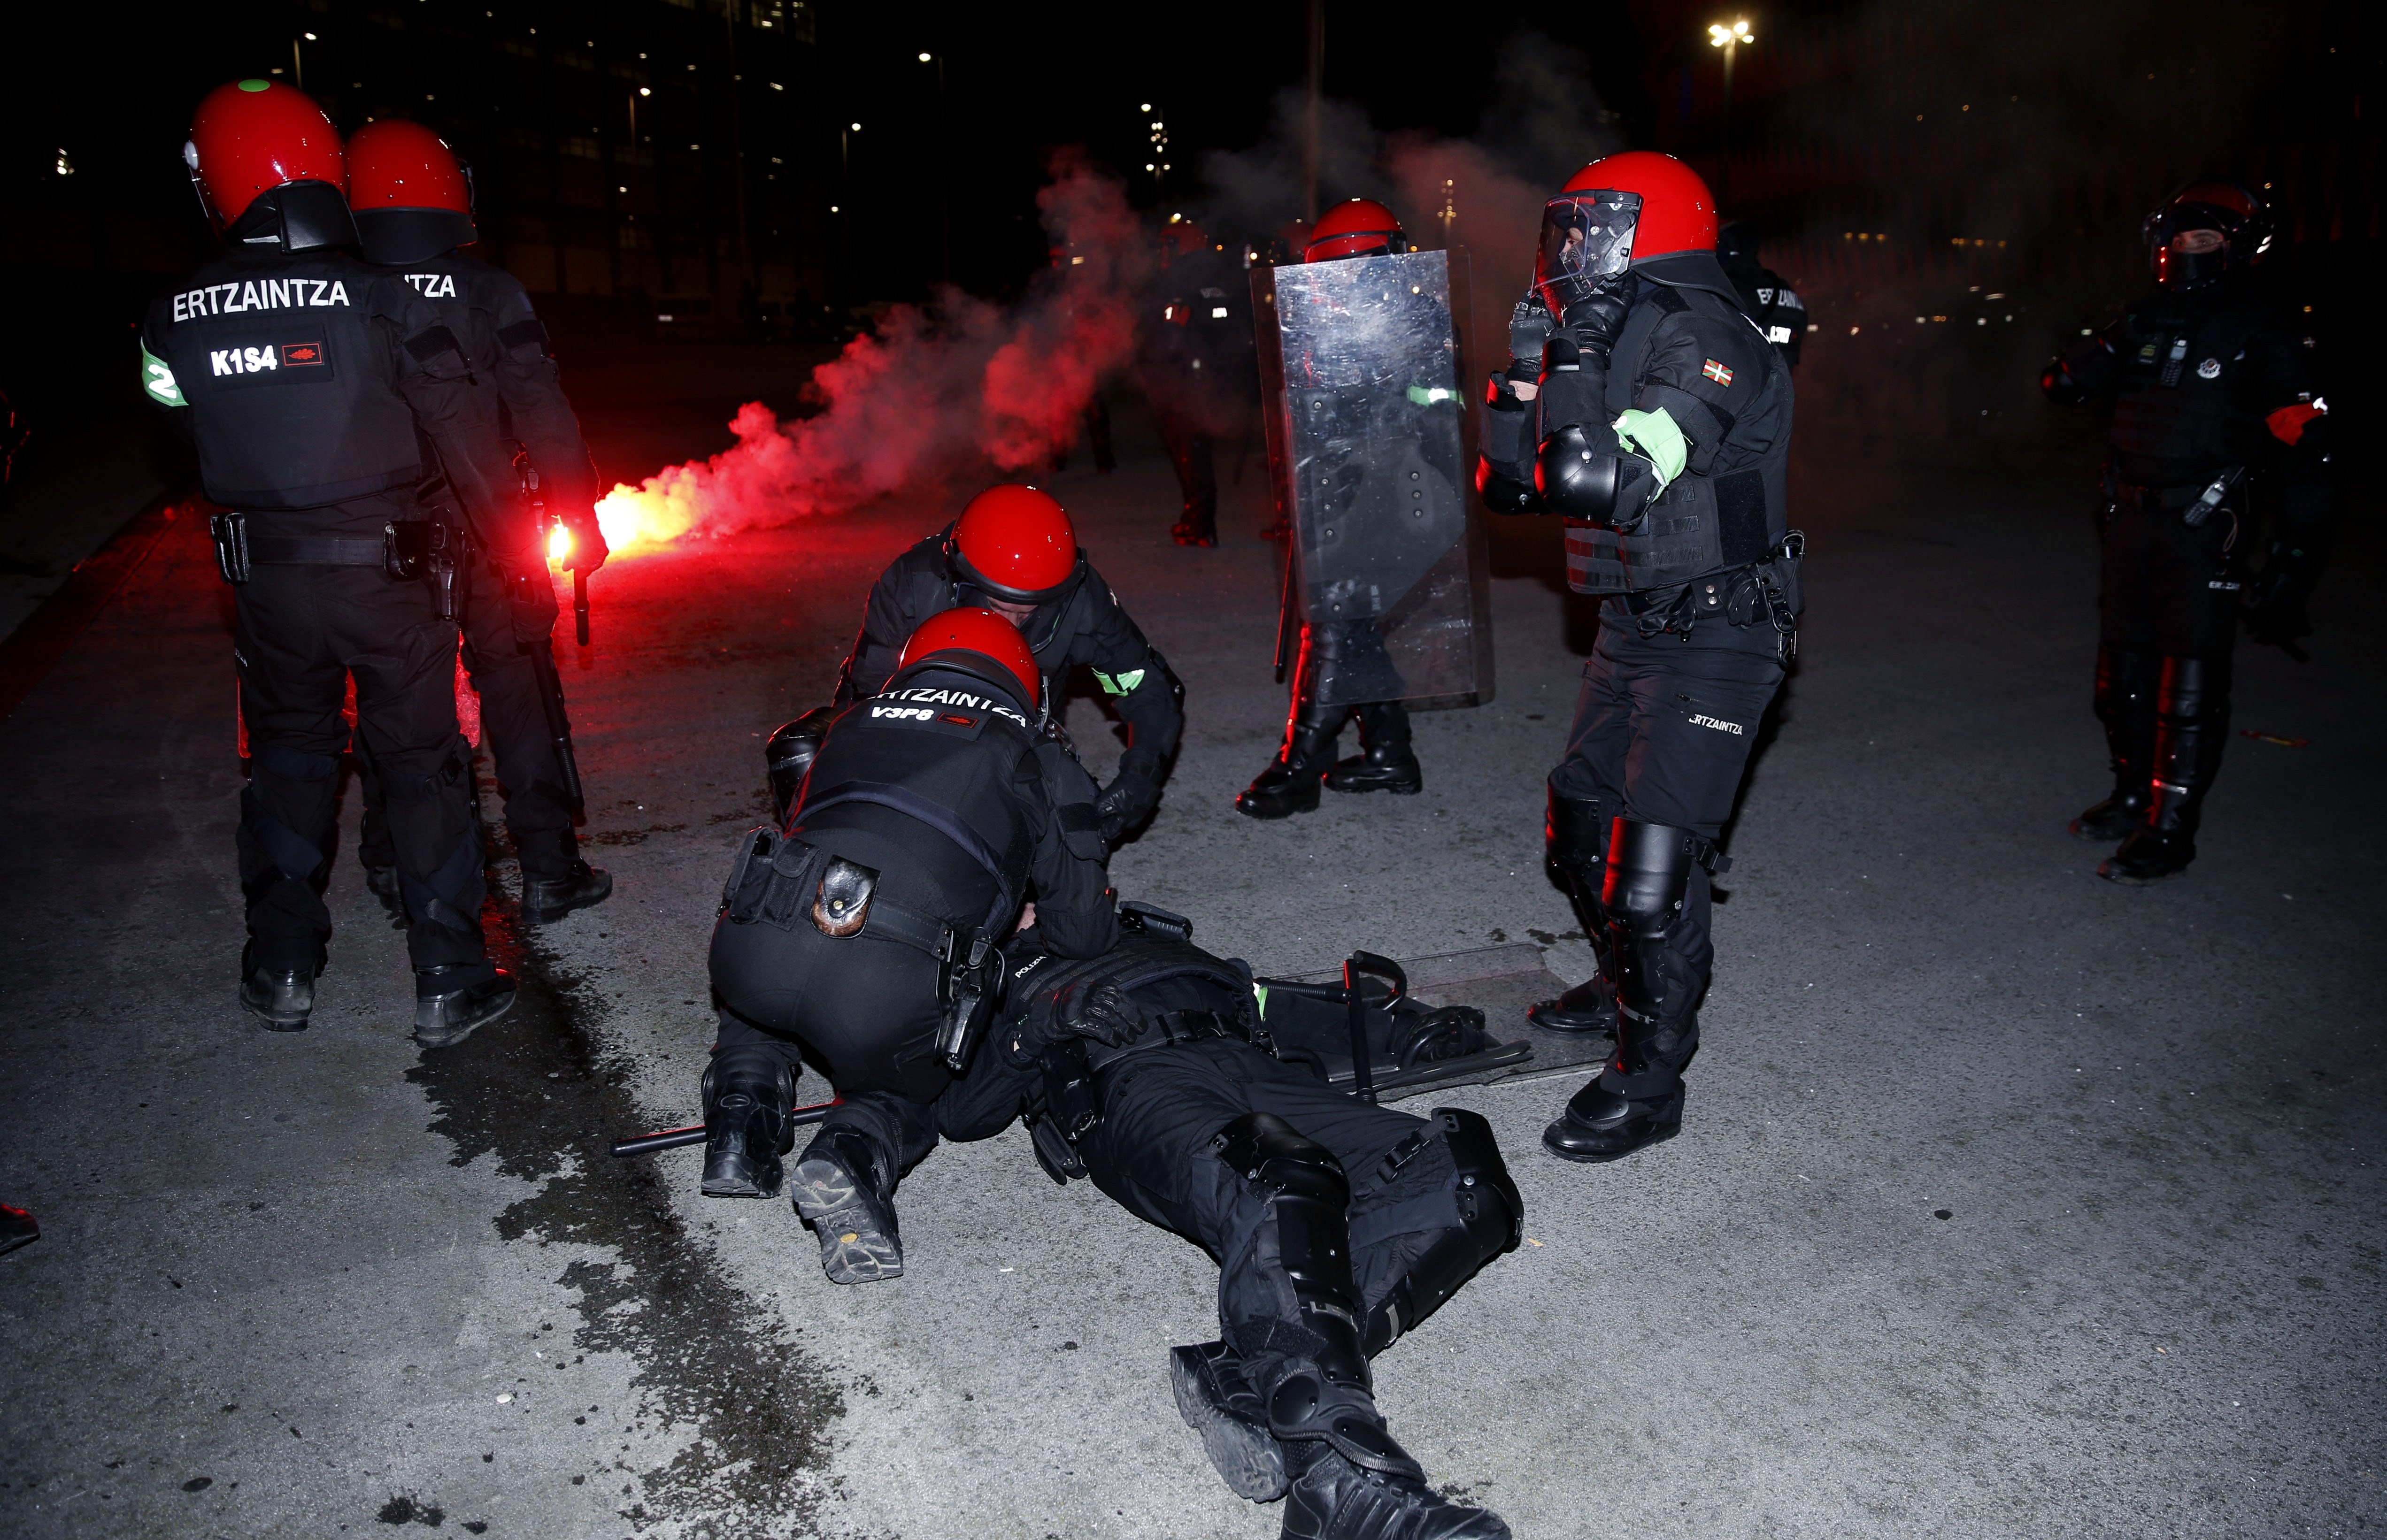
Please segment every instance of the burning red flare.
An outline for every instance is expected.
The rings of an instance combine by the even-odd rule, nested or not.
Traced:
[[[571,556],[574,545],[572,534],[566,526],[559,524],[550,532],[547,553],[549,560],[559,565],[566,563]]]

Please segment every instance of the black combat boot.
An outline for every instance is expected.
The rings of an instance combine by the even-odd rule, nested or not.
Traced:
[[[0,1254],[6,1254],[38,1239],[40,1232],[37,1221],[29,1211],[0,1204]]]
[[[1409,716],[1401,701],[1363,703],[1356,711],[1362,753],[1338,762],[1323,779],[1327,789],[1343,793],[1361,793],[1381,790],[1405,795],[1421,793],[1422,787],[1421,768],[1411,749]]]
[[[2195,858],[2194,836],[2201,819],[2201,805],[2216,773],[2228,739],[2229,672],[2228,663],[2179,657],[2166,657],[2158,697],[2151,802],[2144,819],[2098,868],[2098,876],[2122,885],[2148,885],[2181,874]]]
[[[574,911],[601,903],[613,891],[613,880],[606,871],[591,867],[585,860],[575,857],[567,869],[554,877],[534,877],[525,871],[523,885],[522,916],[527,923],[541,924],[562,919]]]
[[[1289,1444],[1286,1452],[1291,1479],[1280,1540],[1508,1540],[1512,1531],[1488,1509],[1466,1508],[1449,1502],[1419,1477],[1391,1474],[1352,1461],[1333,1444]]]
[[[891,1198],[892,1182],[878,1174],[866,1139],[849,1130],[828,1128],[814,1138],[795,1168],[792,1191],[794,1207],[815,1232],[821,1247],[823,1270],[833,1283],[855,1284],[899,1277],[903,1270],[900,1240]]]
[[[258,1016],[268,1030],[289,1032],[304,1031],[309,1024],[315,979],[322,970],[320,963],[311,968],[280,969],[251,966],[248,953],[245,950],[240,997],[243,1006]]]
[[[1349,708],[1319,706],[1297,702],[1290,714],[1281,753],[1236,800],[1236,810],[1257,819],[1277,819],[1319,808],[1320,782],[1332,763],[1332,749]]]
[[[1267,1404],[1249,1382],[1244,1359],[1223,1342],[1171,1348],[1171,1384],[1182,1420],[1201,1436],[1211,1462],[1235,1495],[1254,1502],[1274,1501],[1286,1494],[1288,1480],[1282,1451],[1269,1429]]]
[[[1614,1035],[1617,1021],[1612,964],[1599,905],[1605,877],[1608,822],[1597,799],[1563,797],[1552,788],[1547,793],[1546,826],[1546,862],[1552,877],[1571,895],[1595,955],[1595,976],[1551,1000],[1542,1001],[1528,1008],[1528,1020],[1542,1029],[1560,1032]]]
[[[1186,517],[1172,526],[1170,533],[1174,543],[1181,547],[1213,549],[1219,544],[1214,516],[1208,520],[1198,519],[1190,509]]]
[[[794,1105],[795,1075],[783,1057],[766,1049],[747,1048],[716,1049],[702,1077],[701,1091],[708,1137],[701,1190],[706,1196],[776,1197],[784,1179],[782,1158],[792,1147],[793,1128],[788,1120]]]
[[[414,1039],[424,1049],[445,1048],[461,1042],[477,1029],[504,1017],[516,1001],[516,988],[512,975],[505,969],[476,964],[438,966],[416,970],[417,994]]]
[[[2094,708],[2107,738],[2115,789],[2106,799],[2087,809],[2068,826],[2073,837],[2103,843],[2121,839],[2143,821],[2152,801],[2150,786],[2156,724],[2157,657],[2149,653],[2099,649]]]
[[[1546,1147],[1565,1159],[1589,1163],[1613,1159],[1679,1132],[1685,1093],[1680,1076],[1697,1051],[1699,1030],[1690,968],[1668,941],[1668,932],[1683,910],[1695,843],[1689,831],[1618,817],[1611,827],[1608,877],[1602,901],[1611,952],[1619,970],[1617,1047],[1602,1073],[1581,1090],[1544,1134]]]

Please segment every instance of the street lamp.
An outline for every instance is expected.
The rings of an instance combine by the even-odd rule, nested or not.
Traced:
[[[939,142],[941,145],[950,143],[947,120],[944,57],[941,54],[924,51],[917,55],[917,61],[924,65],[934,63],[937,72],[939,109]],[[951,284],[950,238],[950,178],[941,178],[941,266],[943,282]]]
[[[1734,68],[1737,46],[1754,43],[1753,33],[1746,19],[1738,19],[1729,24],[1714,23],[1708,28],[1710,46],[1723,49],[1724,58],[1723,147],[1721,168],[1716,195],[1720,205],[1728,197],[1730,172],[1732,98]]]

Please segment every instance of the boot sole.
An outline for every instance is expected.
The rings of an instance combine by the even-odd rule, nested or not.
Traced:
[[[851,1285],[896,1278],[903,1272],[900,1245],[895,1238],[879,1230],[870,1205],[861,1202],[850,1174],[835,1161],[816,1159],[801,1162],[795,1169],[792,1201],[800,1215],[814,1227],[821,1246],[823,1270],[833,1283]]]
[[[243,999],[242,1005],[263,1025],[265,1029],[275,1032],[293,1033],[307,1030],[311,1023],[309,1016],[293,1016],[273,1015]]]
[[[2149,887],[2186,875],[2188,868],[2184,866],[2174,870],[2154,874],[2137,874],[2111,868],[2112,863],[2102,863],[2096,873],[2100,877],[2116,885],[2133,887]]]
[[[423,1048],[435,1049],[453,1046],[461,1042],[478,1029],[500,1020],[511,1012],[518,997],[518,991],[509,990],[503,992],[501,1004],[465,1022],[442,1028],[427,1028],[420,1023],[421,1007],[429,1002],[418,1001],[418,1024],[413,1033],[414,1041]]]
[[[1318,811],[1320,801],[1314,796],[1308,799],[1274,806],[1263,806],[1248,802],[1244,797],[1239,797],[1235,803],[1235,810],[1247,816],[1263,821],[1276,821],[1299,814]]]
[[[784,1169],[759,1173],[751,1161],[739,1158],[733,1167],[725,1162],[725,1169],[718,1171],[708,1170],[701,1182],[701,1192],[704,1196],[766,1199],[777,1196],[784,1184]]]
[[[1326,789],[1342,794],[1356,795],[1385,790],[1396,795],[1415,795],[1422,793],[1422,782],[1375,784],[1338,784],[1331,778],[1324,782]]]
[[[1269,1433],[1215,1406],[1204,1392],[1200,1366],[1191,1360],[1191,1349],[1172,1348],[1170,1368],[1172,1387],[1181,1420],[1201,1437],[1207,1457],[1231,1492],[1248,1501],[1265,1503],[1283,1497],[1290,1487],[1282,1450]]]
[[[1552,1009],[1545,1009],[1546,1005],[1555,1006],[1556,1002],[1546,1002],[1528,1008],[1526,1015],[1529,1023],[1545,1030],[1575,1035],[1616,1035],[1617,1022],[1615,1016],[1578,1016]]]

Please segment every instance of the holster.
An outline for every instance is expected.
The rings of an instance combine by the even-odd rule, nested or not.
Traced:
[[[430,583],[435,598],[437,616],[443,623],[456,620],[456,578],[469,556],[470,540],[461,529],[436,519],[391,523],[385,527],[384,568],[388,577],[401,581],[421,579]]]
[[[247,515],[237,511],[227,511],[211,515],[208,522],[209,532],[214,543],[220,573],[225,582],[235,586],[246,582],[252,574],[247,536]]]
[[[938,954],[940,994],[946,1015],[936,1043],[948,1069],[956,1076],[965,1072],[977,1042],[997,1006],[1005,972],[1003,958],[990,932],[948,928]]]

